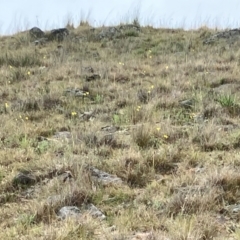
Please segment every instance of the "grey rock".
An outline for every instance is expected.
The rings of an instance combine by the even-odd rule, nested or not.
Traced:
[[[132,30],[140,32],[139,31],[141,30],[140,25],[134,24],[124,24],[126,25],[122,25],[118,28],[121,30]]]
[[[57,214],[59,217],[59,218],[63,220],[70,217],[70,218],[73,217],[77,218],[81,216],[81,212],[79,208],[75,206],[65,206],[61,208]]]
[[[186,99],[188,100],[181,101],[180,104],[182,107],[187,108],[192,108],[194,104],[194,100],[192,99]]]
[[[48,39],[51,40],[63,41],[69,34],[69,32],[67,28],[58,28],[60,29],[55,29],[51,30],[50,34],[49,35]]]
[[[101,212],[103,211],[100,211],[97,207],[92,204],[89,204],[87,207],[89,213],[92,217],[97,218],[101,220],[105,220],[106,218],[106,216]]]
[[[45,34],[41,29],[37,27],[34,27],[30,29],[29,32],[29,33],[31,37],[36,39],[39,38],[43,38]]]
[[[62,131],[60,132],[54,133],[56,134],[52,137],[59,139],[68,139],[72,138],[72,134],[70,132],[66,131]]]
[[[71,171],[66,171],[64,172],[58,176],[58,180],[59,179],[63,182],[69,181],[73,179],[73,175]]]
[[[35,45],[42,45],[47,42],[47,38],[41,38],[36,40],[33,42]]]
[[[240,204],[232,204],[234,205],[229,205],[225,207],[225,209],[227,212],[235,214],[240,212]]]
[[[73,89],[75,88],[70,89],[72,88],[70,88],[64,91],[65,96],[66,95],[68,95],[76,97],[85,97],[89,94],[86,94],[89,92],[80,89],[78,88]]]
[[[101,39],[113,39],[114,37],[118,37],[116,36],[121,34],[121,31],[116,27],[108,27],[106,28],[105,28],[99,33],[98,38]]]
[[[17,184],[26,185],[32,185],[36,183],[36,177],[29,173],[19,172],[21,173],[19,173],[14,177],[13,182],[14,185],[19,185]]]
[[[119,127],[115,126],[105,126],[100,129],[103,131],[105,131],[110,133],[114,133],[120,129]]]
[[[81,118],[85,121],[90,121],[94,120],[94,111],[90,111],[88,112],[84,112],[80,115],[80,119]]]
[[[233,29],[225,31],[219,32],[204,40],[203,43],[205,44],[209,44],[214,42],[220,39],[226,39],[239,40],[240,38],[240,28],[235,28],[237,29]]]
[[[93,179],[100,183],[104,185],[111,184],[122,184],[122,180],[118,177],[105,172],[98,169],[94,167],[90,166],[88,166],[87,169],[90,173]]]

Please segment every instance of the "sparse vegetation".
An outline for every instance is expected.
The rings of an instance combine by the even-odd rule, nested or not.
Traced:
[[[57,38],[51,38],[40,44],[33,43],[27,32],[21,32],[11,37],[0,37],[0,123],[2,127],[0,134],[0,226],[0,239],[162,239],[198,239],[239,239],[240,234],[239,153],[240,114],[239,101],[240,76],[238,62],[240,55],[239,41],[229,43],[224,40],[203,44],[204,40],[216,32],[208,28],[186,31],[179,29],[156,29],[152,27],[140,27],[136,19],[133,24],[123,24],[113,27],[92,28],[87,21],[83,21],[75,30],[69,23],[63,37],[58,30]],[[65,206],[78,207],[70,218],[60,217],[59,210]],[[102,213],[94,214],[86,209],[93,203]]]

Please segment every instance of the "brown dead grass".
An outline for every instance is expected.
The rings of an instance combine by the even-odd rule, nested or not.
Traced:
[[[151,233],[152,239],[239,239],[238,217],[224,215],[222,209],[231,204],[239,204],[240,198],[239,192],[240,174],[238,170],[239,164],[239,97],[236,90],[240,85],[239,64],[239,42],[229,47],[225,41],[211,46],[201,44],[202,40],[214,31],[204,28],[195,31],[143,28],[137,34],[130,32],[118,38],[98,40],[93,36],[102,30],[97,28],[94,33],[88,24],[84,24],[76,29],[72,29],[72,38],[61,43],[51,42],[38,46],[32,44],[26,33],[20,33],[13,36],[0,38],[1,51],[0,56],[0,124],[2,128],[0,132],[0,219],[0,239],[135,239],[141,233]],[[59,209],[66,205],[80,206],[89,202],[93,203],[106,214],[107,220],[101,222],[86,214],[77,222],[73,220],[58,221],[56,214]],[[103,186],[93,181],[83,168],[85,164],[91,165],[101,170],[118,176],[124,181],[122,186]],[[36,185],[30,187],[13,185],[13,180],[17,173],[23,170],[29,171],[37,177]],[[74,177],[73,181],[61,183],[56,177],[65,171],[70,171]],[[65,90],[78,88],[88,93],[80,97],[66,94]],[[71,139],[55,139],[54,134],[60,131],[71,131]],[[113,133],[104,132],[103,126],[117,126],[117,131]],[[184,107],[181,102],[187,99],[193,99],[193,104],[189,107]],[[53,196],[60,196],[60,200],[49,205],[49,199]],[[114,232],[110,230],[113,225],[117,228]],[[33,193],[25,194],[31,188]],[[91,77],[95,73],[97,77]]]

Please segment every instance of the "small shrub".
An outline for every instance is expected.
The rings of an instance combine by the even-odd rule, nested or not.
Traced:
[[[236,105],[235,97],[231,95],[224,95],[220,96],[217,100],[217,102],[219,102],[220,103],[222,107],[232,107]]]

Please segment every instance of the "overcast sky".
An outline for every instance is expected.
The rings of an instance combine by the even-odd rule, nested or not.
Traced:
[[[113,25],[121,22],[130,21],[137,16],[142,24],[147,24],[156,26],[176,28],[177,27],[183,27],[187,29],[200,27],[202,25],[207,25],[211,27],[226,28],[233,28],[240,27],[240,0],[150,0],[0,0],[0,35],[11,34],[15,32],[28,29],[37,26],[44,30],[49,30],[53,28],[57,28],[64,27],[69,19],[77,25],[81,19],[88,19],[92,25]]]

